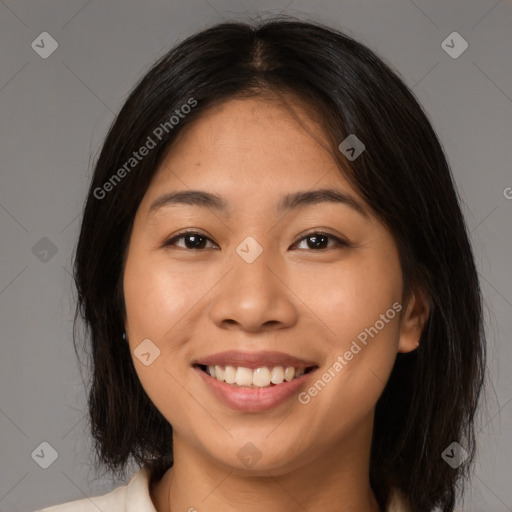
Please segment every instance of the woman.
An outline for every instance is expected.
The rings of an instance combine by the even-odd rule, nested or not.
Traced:
[[[449,167],[432,127],[409,89],[373,52],[339,32],[319,24],[277,18],[261,24],[223,23],[191,36],[158,61],[134,89],[111,128],[96,165],[85,208],[75,262],[75,280],[78,292],[77,315],[85,320],[92,355],[89,411],[99,465],[121,476],[131,460],[141,467],[129,483],[106,495],[43,509],[52,512],[101,510],[118,511],[348,510],[402,512],[453,511],[474,455],[474,416],[483,380],[485,352],[479,286],[472,253]]]

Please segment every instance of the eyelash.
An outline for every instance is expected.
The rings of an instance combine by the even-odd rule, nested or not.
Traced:
[[[331,249],[336,246],[345,247],[350,247],[350,245],[347,241],[343,240],[338,237],[331,234],[327,232],[321,231],[315,231],[308,233],[298,240],[294,245],[314,236],[321,236],[326,237],[335,241],[337,245],[333,246],[319,249],[308,249],[315,252],[319,252]],[[173,246],[177,240],[185,238],[188,235],[197,235],[211,242],[211,239],[199,232],[190,230],[178,234],[164,242],[163,247]],[[206,249],[191,248],[183,247],[181,248],[190,251],[201,251]]]

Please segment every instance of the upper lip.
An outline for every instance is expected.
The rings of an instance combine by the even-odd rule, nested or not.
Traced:
[[[261,367],[271,367],[279,366],[301,368],[305,368],[317,366],[315,362],[302,359],[285,353],[274,351],[267,351],[251,352],[232,350],[199,358],[193,362],[194,365],[215,366],[232,366],[245,367],[251,369],[255,369]]]

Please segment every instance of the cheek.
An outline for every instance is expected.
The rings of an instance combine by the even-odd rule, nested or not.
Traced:
[[[127,320],[126,329],[136,372],[143,387],[153,403],[169,421],[189,406],[184,401],[177,398],[183,395],[183,383],[187,378],[186,369],[178,362],[187,360],[186,348],[190,329],[190,312],[204,294],[205,282],[197,280],[197,275],[182,269],[176,270],[176,264],[172,267],[166,259],[160,255],[152,255],[134,247],[128,256],[125,267],[123,281]],[[137,358],[137,349],[142,341],[148,339],[158,348],[149,345],[149,350],[159,355],[147,366]]]
[[[392,252],[381,258],[376,251],[346,260],[343,265],[336,266],[314,273],[314,277],[303,279],[302,291],[308,299],[304,301],[320,320],[317,325],[325,332],[319,336],[324,342],[323,348],[330,354],[317,378],[328,384],[319,383],[311,391],[314,396],[323,395],[313,407],[317,407],[318,417],[335,417],[328,410],[351,410],[354,418],[361,419],[374,407],[388,379],[395,360],[399,341],[402,279],[398,255]]]
[[[319,314],[324,326],[328,327],[329,336],[323,338],[329,341],[329,346],[325,345],[330,355],[312,386],[303,397],[304,401],[311,400],[310,404],[317,418],[326,418],[333,432],[338,432],[341,413],[349,428],[364,418],[374,407],[384,388],[396,358],[400,329],[401,294],[402,278],[398,257],[379,257],[375,254],[364,258],[356,258],[328,274],[316,273],[314,279],[310,279],[308,289],[317,291],[309,295],[311,309]]]
[[[294,288],[296,293],[314,314],[313,317],[319,326],[328,336],[321,336],[332,341],[334,350],[342,350],[362,332],[378,323],[378,329],[382,328],[381,315],[385,315],[386,332],[398,334],[398,322],[393,320],[398,318],[392,305],[401,301],[402,278],[398,258],[382,258],[369,254],[356,254],[339,264],[320,266],[312,273],[302,273]],[[397,336],[392,336],[394,343]],[[386,317],[386,312],[391,309]]]
[[[322,430],[326,435],[326,439],[336,439],[360,425],[373,410],[388,380],[396,358],[399,337],[400,313],[392,307],[399,308],[400,302],[391,303],[387,300],[372,303],[358,302],[356,306],[341,301],[337,304],[343,308],[336,319],[334,313],[330,323],[336,330],[336,336],[329,347],[325,346],[329,353],[324,366],[320,368],[316,378],[300,397],[300,403],[309,409],[310,427],[312,431]]]
[[[124,276],[124,291],[128,323],[127,327],[135,337],[148,337],[160,340],[184,315],[196,297],[194,280],[182,272],[177,272],[155,258],[135,254],[127,260]]]
[[[123,280],[127,319],[126,330],[135,369],[142,386],[154,405],[173,426],[179,426],[179,418],[185,413],[189,405],[182,398],[184,377],[176,367],[178,361],[183,359],[182,347],[183,341],[179,341],[184,334],[179,330],[184,328],[181,321],[190,308],[189,302],[195,299],[194,291],[187,287],[188,276],[172,271],[161,261],[151,255],[133,250],[127,258]],[[158,349],[149,344],[149,351],[158,356],[148,365],[144,364],[143,360],[137,358],[137,349],[140,343],[148,338]]]

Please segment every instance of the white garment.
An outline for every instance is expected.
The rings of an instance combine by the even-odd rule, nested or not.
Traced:
[[[150,472],[148,467],[144,466],[133,476],[127,485],[118,487],[105,495],[77,500],[70,502],[38,510],[34,512],[144,512],[157,512],[152,502],[149,492],[149,484]],[[395,493],[394,498],[385,512],[409,512],[403,507],[398,493]]]
[[[148,467],[144,466],[133,476],[127,485],[120,486],[105,495],[77,500],[46,508],[34,512],[143,512],[157,512],[154,506],[149,493],[149,482],[150,472]]]

